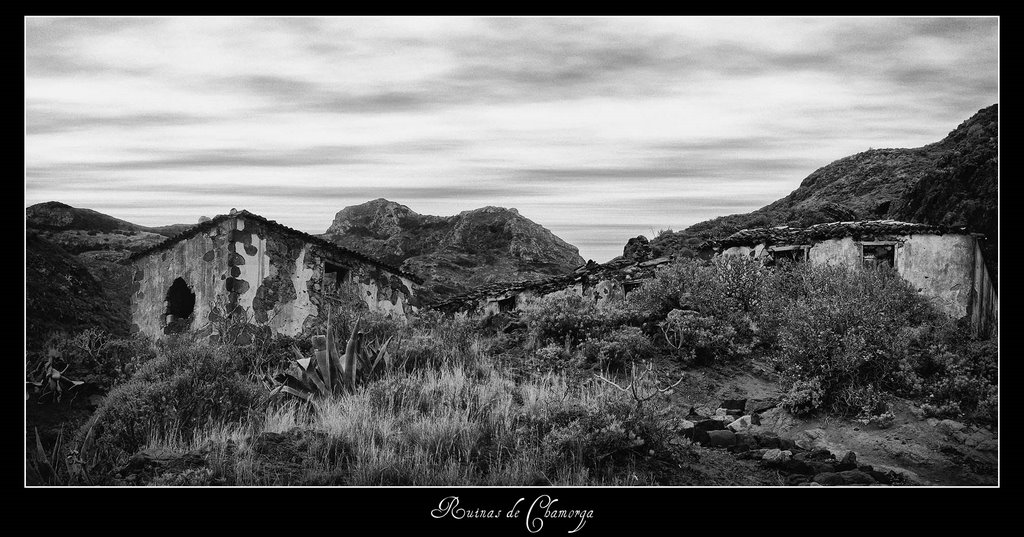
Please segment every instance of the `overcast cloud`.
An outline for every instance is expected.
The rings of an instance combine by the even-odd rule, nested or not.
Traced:
[[[242,207],[305,232],[323,233],[341,208],[384,196],[425,214],[449,215],[486,205],[511,207],[580,248],[582,257],[602,262],[620,254],[627,238],[668,228],[679,229],[709,218],[757,209],[789,193],[816,168],[871,147],[915,147],[937,141],[979,109],[998,102],[998,18],[695,18],[691,17],[553,18],[190,18],[34,18],[26,18],[26,205],[53,200],[97,210],[141,225],[184,224]]]

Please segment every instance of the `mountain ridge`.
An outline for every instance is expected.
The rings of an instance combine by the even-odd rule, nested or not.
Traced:
[[[381,197],[364,203],[343,208],[321,237],[353,250],[365,252],[425,278],[423,297],[427,301],[457,293],[488,283],[546,276],[565,273],[584,263],[577,248],[561,239],[542,226],[523,216],[515,209],[489,205],[450,216],[422,215],[402,204]]]
[[[788,195],[752,212],[722,216],[694,224],[681,231],[662,233],[649,242],[653,255],[707,256],[699,248],[706,240],[722,238],[743,229],[784,225],[798,227],[834,221],[889,219],[937,225],[962,226],[986,236],[982,249],[989,272],[996,280],[998,261],[998,103],[978,111],[939,141],[916,148],[873,149],[838,159],[812,172]]]

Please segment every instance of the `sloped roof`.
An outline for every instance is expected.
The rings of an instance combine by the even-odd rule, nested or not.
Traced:
[[[564,289],[586,278],[613,279],[639,279],[647,275],[654,267],[669,262],[672,258],[665,257],[642,262],[629,259],[621,259],[602,264],[592,262],[578,267],[570,273],[540,279],[493,283],[479,287],[468,292],[445,300],[427,305],[428,309],[444,309],[467,306],[484,299],[511,295],[526,291],[530,291],[542,295]]]
[[[823,240],[847,237],[852,237],[856,240],[865,240],[885,235],[946,234],[967,234],[966,228],[886,220],[871,220],[867,221],[834,222],[818,224],[804,228],[796,228],[783,226],[768,228],[745,229],[732,234],[723,239],[709,241],[705,244],[714,247],[728,248],[735,246],[752,246],[763,243],[767,245],[780,244],[810,244]]]
[[[220,215],[192,227],[155,245],[135,253],[127,258],[126,263],[167,249],[179,242],[210,230],[227,220],[238,217],[244,217],[261,223],[273,229],[298,238],[308,243],[316,245],[336,254],[353,258],[405,277],[419,284],[423,284],[423,279],[416,275],[402,270],[396,267],[356,251],[335,244],[324,239],[286,226],[245,210],[241,210],[233,213]]]

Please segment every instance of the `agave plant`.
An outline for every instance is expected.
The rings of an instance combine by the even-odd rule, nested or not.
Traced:
[[[338,349],[336,335],[329,318],[327,325],[327,335],[312,335],[313,357],[305,357],[293,344],[292,349],[296,359],[287,371],[278,375],[273,379],[279,384],[270,392],[272,396],[283,393],[308,401],[313,398],[354,392],[357,383],[368,381],[395,365],[388,348],[393,335],[382,341],[366,342],[366,334],[358,330],[359,320],[355,322],[342,354]]]
[[[37,400],[41,403],[45,396],[51,396],[59,403],[64,395],[86,382],[71,379],[63,375],[70,365],[65,365],[63,369],[58,369],[55,363],[60,354],[54,349],[50,349],[44,362],[42,362],[29,373],[29,377],[26,381],[26,401],[29,397],[29,390],[38,394]]]

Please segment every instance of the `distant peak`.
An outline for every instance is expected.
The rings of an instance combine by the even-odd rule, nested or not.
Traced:
[[[505,212],[520,216],[519,212],[514,208],[508,208],[496,206],[487,206],[479,208],[463,211],[459,215],[486,213],[505,213]]]
[[[69,209],[73,208],[73,207],[64,203],[56,201],[50,201],[46,202],[40,203],[30,206],[29,208],[65,208]]]

